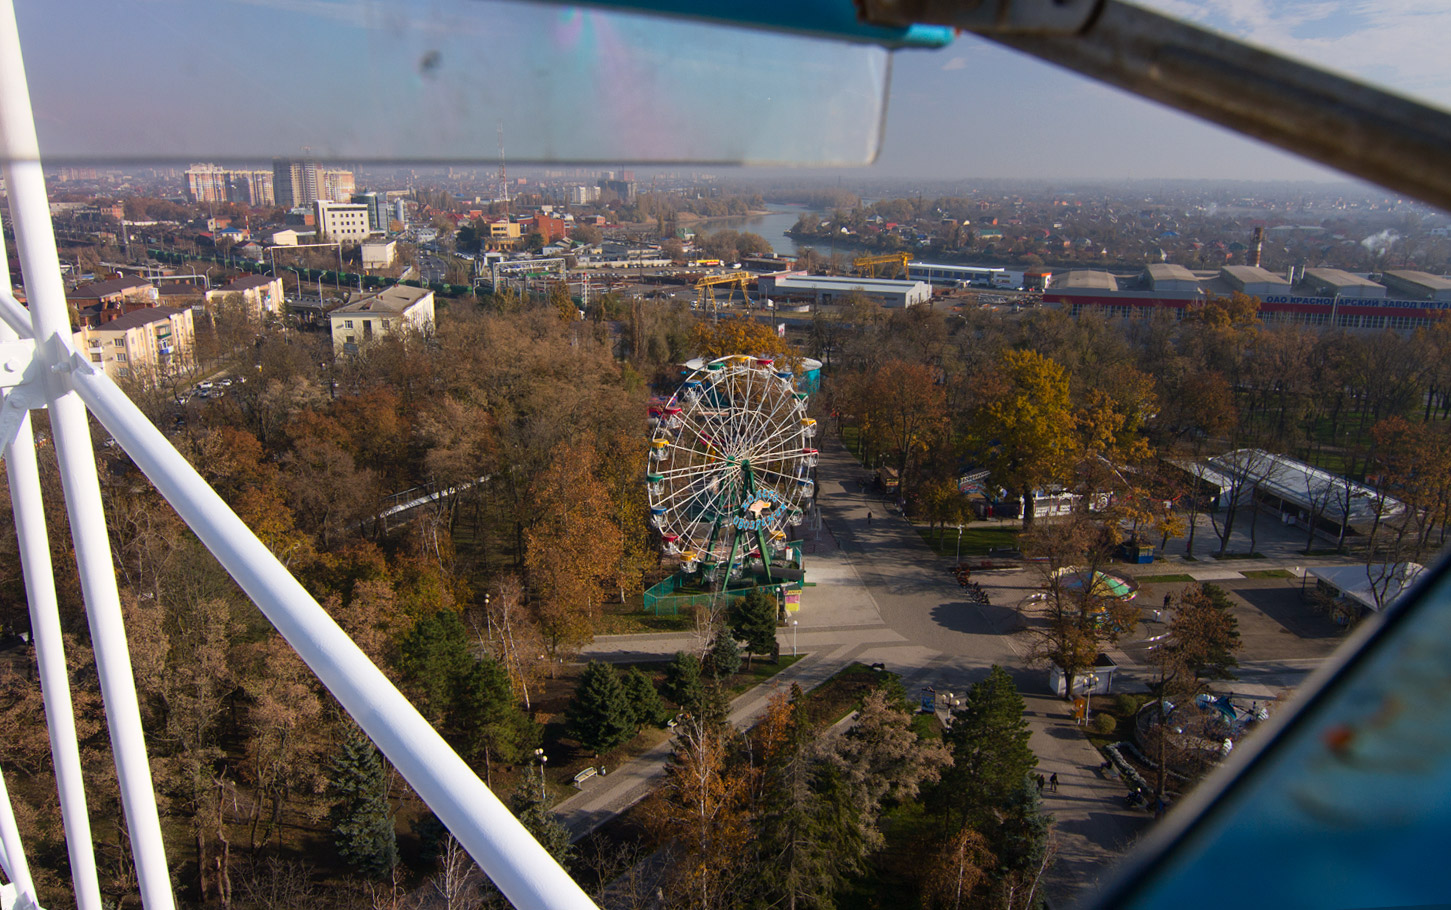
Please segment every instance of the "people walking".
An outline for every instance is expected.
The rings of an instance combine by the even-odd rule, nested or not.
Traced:
[[[869,509],[867,512],[867,520],[869,527],[872,523],[872,514]]]
[[[1050,791],[1056,793],[1058,790],[1059,779],[1058,781],[1058,775],[1055,771],[1050,777],[1048,782]]]

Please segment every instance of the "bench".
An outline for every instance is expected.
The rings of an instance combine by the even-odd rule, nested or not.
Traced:
[[[574,776],[573,780],[574,784],[577,788],[581,788],[584,781],[585,781],[597,774],[597,769],[591,766],[586,768]]]

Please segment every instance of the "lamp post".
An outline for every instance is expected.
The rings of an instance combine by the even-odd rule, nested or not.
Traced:
[[[799,624],[798,620],[792,619],[793,639],[793,657],[797,655],[797,628]]]
[[[1085,679],[1086,684],[1085,691],[1085,701],[1084,724],[1086,727],[1091,719],[1091,698],[1092,692],[1098,681],[1096,674],[1089,674]]]
[[[961,553],[960,551],[963,526],[960,522],[957,526],[957,547],[956,564],[960,565],[961,561]]]
[[[544,769],[548,759],[542,748],[535,748],[534,753],[538,763],[539,783],[539,795],[541,806],[545,803],[545,784]]]

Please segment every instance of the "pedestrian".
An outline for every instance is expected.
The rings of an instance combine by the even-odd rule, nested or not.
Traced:
[[[1039,773],[1035,778],[1035,782],[1037,787],[1038,792],[1041,796],[1045,786],[1045,778]]]
[[[867,512],[867,520],[869,527],[872,523],[872,514],[869,509]]]
[[[1171,593],[1166,592],[1164,596],[1163,604],[1163,608],[1166,612],[1170,609],[1172,601],[1172,597]]]
[[[1058,790],[1058,786],[1059,782],[1057,773],[1055,771],[1049,779],[1049,786],[1051,791],[1056,793]]]

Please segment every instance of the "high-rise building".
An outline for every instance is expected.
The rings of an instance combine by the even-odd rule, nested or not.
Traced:
[[[187,191],[189,199],[194,202],[216,203],[229,201],[228,185],[230,173],[225,169],[213,164],[193,164],[185,173],[187,184]]]
[[[389,215],[386,194],[376,192],[354,193],[351,198],[352,203],[366,205],[368,210],[368,218],[370,230],[376,233],[387,233],[389,226]]]
[[[394,200],[392,204],[392,219],[397,221],[406,229],[408,225],[407,208],[407,204],[405,199],[400,198]]]
[[[273,187],[274,172],[266,170],[231,171],[230,196],[231,201],[257,206],[272,206],[276,205]]]
[[[277,205],[289,209],[310,204],[319,198],[318,169],[315,160],[275,158],[273,162],[273,185],[274,197]]]
[[[317,169],[318,190],[316,198],[340,202],[348,202],[356,191],[354,175],[351,171],[339,169]]]

